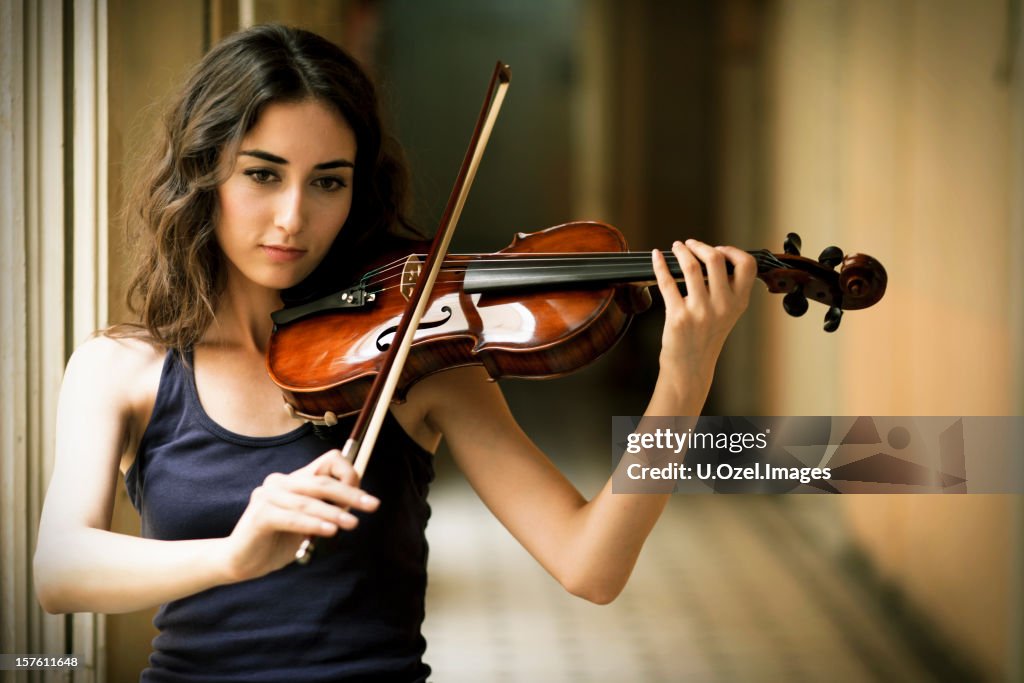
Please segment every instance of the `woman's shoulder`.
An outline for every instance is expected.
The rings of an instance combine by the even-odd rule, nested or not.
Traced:
[[[62,402],[67,400],[67,410],[79,410],[86,414],[93,414],[97,421],[113,419],[117,422],[121,447],[121,471],[126,471],[130,466],[155,404],[167,348],[144,335],[113,328],[96,333],[76,349],[68,363],[62,389]]]
[[[126,334],[116,328],[110,328],[96,333],[76,349],[69,360],[65,375],[65,383],[88,383],[105,398],[121,405],[134,404],[155,394],[167,348],[141,334]]]
[[[142,366],[163,361],[168,349],[141,331],[137,332],[130,328],[113,327],[95,332],[86,341],[76,348],[69,363],[87,363],[94,366],[99,365],[110,371],[138,369]]]

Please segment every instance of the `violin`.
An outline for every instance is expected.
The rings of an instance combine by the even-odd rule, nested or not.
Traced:
[[[519,233],[507,248],[488,254],[448,254],[444,259],[396,385],[395,400],[401,400],[416,382],[434,373],[456,367],[482,365],[491,377],[551,378],[579,370],[603,355],[623,336],[633,316],[650,306],[649,285],[656,283],[650,252],[629,252],[620,231],[601,222],[573,222],[530,234]],[[282,389],[291,415],[330,426],[340,417],[359,411],[386,355],[423,267],[423,254],[390,254],[346,288],[310,303],[276,311],[267,360],[270,377]],[[886,289],[887,274],[877,259],[861,254],[846,255],[837,247],[827,247],[816,260],[800,256],[801,238],[793,232],[785,240],[783,254],[752,250],[759,276],[770,292],[784,294],[783,307],[792,316],[804,315],[811,299],[827,307],[824,330],[837,330],[844,310],[864,309],[880,301]],[[684,277],[672,252],[665,252],[674,278],[681,283]]]

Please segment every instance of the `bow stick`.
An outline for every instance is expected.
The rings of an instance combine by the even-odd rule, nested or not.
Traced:
[[[433,241],[394,337],[397,342],[392,344],[371,387],[350,434],[342,449],[342,457],[350,461],[358,475],[362,478],[392,399],[417,329],[429,302],[435,281],[447,254],[452,237],[510,82],[510,67],[499,61],[496,65],[468,148]],[[314,548],[312,537],[307,537],[296,552],[295,559],[300,564],[308,564]]]

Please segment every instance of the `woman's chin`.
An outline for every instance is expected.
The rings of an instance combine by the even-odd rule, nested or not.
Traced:
[[[249,277],[242,280],[247,284],[242,284],[243,289],[248,290],[264,290],[277,292],[291,288],[300,282],[304,278],[298,278],[293,276],[283,277],[280,275],[267,276]]]
[[[308,273],[306,268],[298,269],[291,268],[287,269],[276,269],[273,271],[265,273],[257,280],[258,284],[271,289],[281,290],[288,289],[295,286],[304,280],[310,274],[311,268]]]

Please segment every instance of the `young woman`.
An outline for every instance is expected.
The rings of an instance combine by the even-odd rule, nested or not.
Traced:
[[[667,502],[664,495],[613,495],[610,484],[588,503],[517,426],[496,386],[480,368],[450,370],[422,380],[390,413],[364,481],[306,425],[297,427],[282,409],[282,397],[264,369],[272,313],[287,299],[310,297],[327,280],[399,239],[408,226],[402,213],[404,169],[380,125],[373,87],[358,65],[337,47],[312,33],[266,25],[230,37],[203,58],[168,114],[164,136],[134,197],[128,221],[138,229],[141,256],[130,294],[142,323],[112,328],[81,345],[68,365],[59,403],[56,465],[43,512],[35,572],[38,597],[49,612],[123,612],[159,605],[157,638],[144,681],[425,680],[430,670],[421,660],[426,551],[424,536],[433,452],[444,438],[458,466],[493,513],[543,566],[572,593],[601,604],[612,600],[625,585],[644,540]],[[651,256],[667,310],[658,376],[647,415],[698,415],[725,338],[747,304],[755,269],[752,258],[740,250],[689,241],[672,245],[690,292],[682,298],[660,253]],[[109,531],[118,468],[124,473],[133,502],[143,518],[142,539]],[[298,567],[292,557],[306,535],[321,537],[314,562]]]

